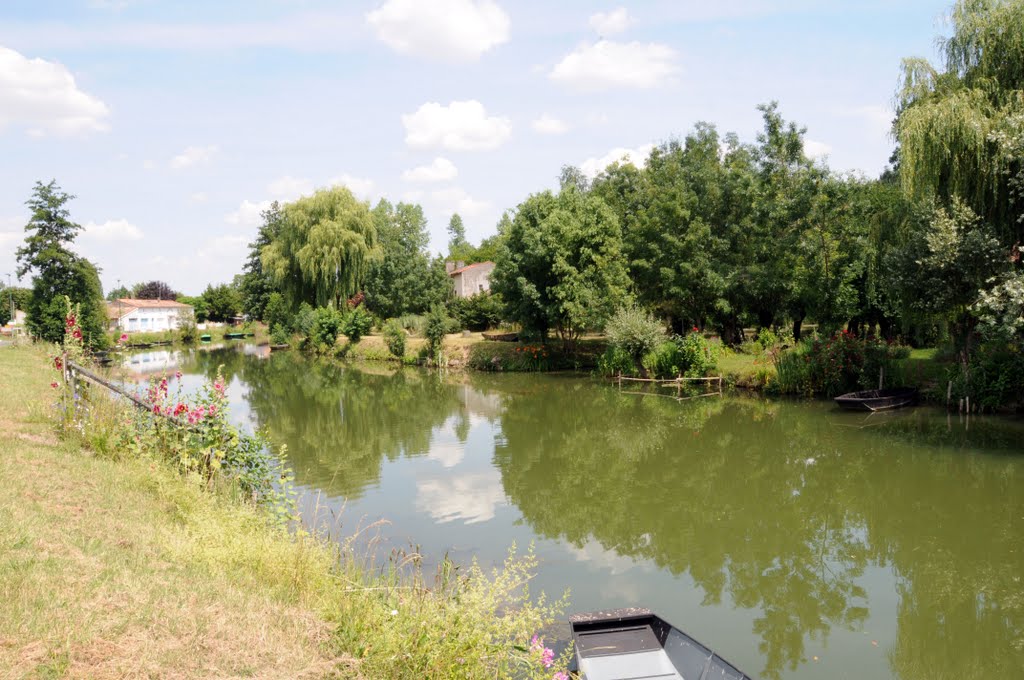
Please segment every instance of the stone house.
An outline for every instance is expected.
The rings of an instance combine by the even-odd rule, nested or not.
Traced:
[[[456,296],[466,298],[485,292],[490,292],[490,284],[489,277],[495,266],[494,262],[489,261],[465,265],[463,261],[452,262],[445,262],[447,273],[452,280]]]

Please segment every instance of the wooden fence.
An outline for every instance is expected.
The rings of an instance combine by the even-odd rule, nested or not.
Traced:
[[[655,379],[627,377],[620,373],[614,378],[621,392],[624,383],[635,383],[648,384],[658,387],[676,387],[676,395],[660,394],[638,391],[623,391],[624,394],[647,395],[666,397],[682,401],[711,396],[721,396],[723,392],[723,380],[722,376],[690,378],[680,376],[672,379]],[[687,383],[700,383],[700,381],[709,385],[717,383],[717,390],[704,393],[697,395],[683,396],[682,391],[683,385]]]

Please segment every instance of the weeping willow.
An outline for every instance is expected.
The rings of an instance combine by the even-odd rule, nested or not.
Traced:
[[[379,256],[376,229],[367,204],[358,200],[344,186],[318,191],[311,196],[301,198],[283,207],[283,225],[275,239],[262,250],[261,257],[264,268],[295,304],[305,301],[317,306],[333,305],[339,309],[343,301],[359,291],[370,263]]]
[[[1009,154],[1000,140],[1018,135],[1024,103],[1024,0],[959,0],[949,15],[953,34],[939,42],[945,61],[942,72],[923,59],[904,59],[902,82],[897,98],[899,111],[895,131],[900,147],[900,174],[905,189],[916,198],[932,196],[948,202],[959,197],[999,229],[1006,239],[1020,238],[1016,219],[1021,207],[1010,192],[1008,179],[1019,171],[1020,158]]]

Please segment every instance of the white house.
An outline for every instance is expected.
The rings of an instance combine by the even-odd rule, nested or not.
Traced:
[[[179,315],[183,313],[194,313],[193,307],[171,300],[149,300],[124,298],[108,303],[108,315],[111,329],[119,329],[124,332],[151,331],[160,331],[177,329],[179,325]]]
[[[446,262],[446,269],[453,283],[456,296],[467,298],[490,290],[489,277],[495,266],[494,262],[489,261],[472,264],[467,266],[461,262]]]

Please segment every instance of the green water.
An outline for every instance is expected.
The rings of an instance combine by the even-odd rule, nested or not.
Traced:
[[[183,370],[187,385],[225,365],[234,417],[269,430],[275,443],[288,445],[308,522],[314,509],[342,535],[382,518],[385,545],[418,545],[427,556],[498,563],[511,543],[535,543],[542,567],[533,587],[558,594],[568,586],[575,611],[627,605],[650,607],[757,678],[941,679],[1024,678],[1024,426],[1015,420],[960,417],[925,408],[871,417],[837,412],[830,404],[713,397],[680,403],[668,398],[622,394],[613,386],[575,376],[453,375],[312,363],[293,353],[259,356],[223,351],[155,354],[151,366]]]

